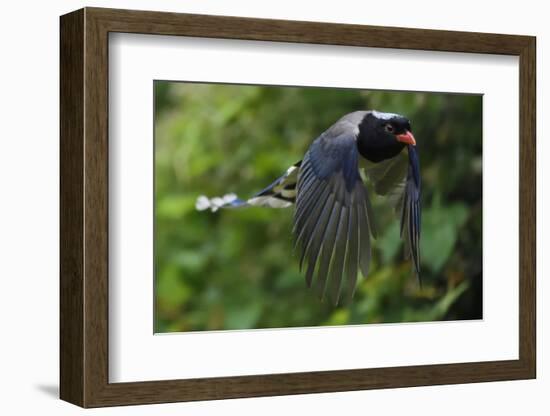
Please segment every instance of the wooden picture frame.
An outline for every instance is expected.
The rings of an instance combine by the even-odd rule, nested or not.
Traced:
[[[428,30],[215,16],[91,8],[86,8],[62,16],[60,20],[61,108],[61,159],[60,333],[60,395],[62,399],[83,407],[91,407],[342,391],[536,378],[535,289],[536,216],[535,139],[535,37],[524,36]],[[110,32],[339,45],[509,55],[519,56],[520,83],[520,176],[519,359],[513,360],[280,374],[122,383],[109,383],[108,374],[108,116],[108,36]]]

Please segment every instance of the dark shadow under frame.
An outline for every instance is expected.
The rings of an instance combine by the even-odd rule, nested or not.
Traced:
[[[536,378],[535,275],[536,224],[535,123],[536,98],[535,37],[524,36],[351,25],[109,9],[85,8],[60,17],[60,58],[60,207],[60,395],[63,400],[85,407],[93,407],[292,394],[314,393]],[[519,342],[519,360],[514,360],[262,375],[122,383],[108,383],[108,36],[108,32],[115,32],[355,46],[511,55],[519,56],[520,74],[520,143],[520,187]]]

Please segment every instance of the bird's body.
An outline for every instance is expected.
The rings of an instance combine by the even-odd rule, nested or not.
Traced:
[[[303,159],[292,166],[279,178],[266,188],[245,202],[231,193],[222,198],[199,197],[196,209],[210,209],[215,212],[218,208],[248,206],[252,205],[282,208],[295,204],[294,227],[295,244],[300,248],[300,268],[306,264],[306,282],[309,287],[314,284],[323,299],[327,293],[334,303],[338,303],[343,291],[348,300],[352,299],[355,290],[358,268],[366,278],[369,272],[371,253],[371,236],[376,238],[376,228],[369,196],[361,175],[371,182],[376,194],[389,196],[398,207],[401,217],[401,233],[406,245],[406,254],[412,258],[415,270],[419,276],[420,200],[420,174],[418,157],[409,121],[404,117],[396,114],[373,111],[357,111],[344,116],[325,131],[311,144]]]

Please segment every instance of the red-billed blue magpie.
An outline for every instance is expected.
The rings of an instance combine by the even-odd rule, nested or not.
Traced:
[[[278,179],[245,202],[232,193],[219,198],[198,197],[196,206],[198,210],[251,206],[263,206],[282,208],[295,204],[293,232],[296,246],[300,248],[300,268],[307,264],[305,275],[307,286],[311,287],[314,281],[322,300],[327,292],[336,305],[345,289],[347,300],[353,298],[359,269],[365,278],[369,271],[371,256],[371,237],[376,238],[376,229],[373,210],[363,178],[371,183],[376,194],[388,196],[399,209],[401,221],[401,235],[405,243],[405,254],[412,259],[416,275],[420,277],[420,259],[419,246],[421,222],[421,184],[419,160],[415,141],[409,120],[402,115],[373,111],[357,111],[345,115],[313,141],[302,160],[293,165]]]

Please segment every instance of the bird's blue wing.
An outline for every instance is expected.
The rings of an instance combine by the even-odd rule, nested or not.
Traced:
[[[303,159],[298,178],[294,227],[295,242],[300,248],[301,255],[300,266],[307,262],[306,283],[310,288],[315,281],[315,287],[323,299],[327,292],[333,303],[337,304],[344,289],[348,300],[352,298],[356,284],[358,269],[367,277],[371,255],[370,233],[372,218],[372,210],[366,189],[359,174],[358,161],[359,156],[356,143],[355,133],[351,131],[343,131],[337,136],[329,130],[314,141]]]
[[[368,163],[365,167],[365,172],[373,186],[375,192],[388,198],[389,202],[396,207],[396,211],[401,220],[401,236],[404,241],[405,258],[412,258],[415,272],[420,280],[420,248],[421,216],[421,183],[420,166],[417,147],[410,145],[393,158],[377,163]]]
[[[409,255],[412,259],[417,275],[420,281],[420,245],[421,223],[421,187],[420,164],[416,147],[408,145],[408,157],[409,161],[408,170],[403,196],[403,200],[401,214],[401,236],[405,241]]]

